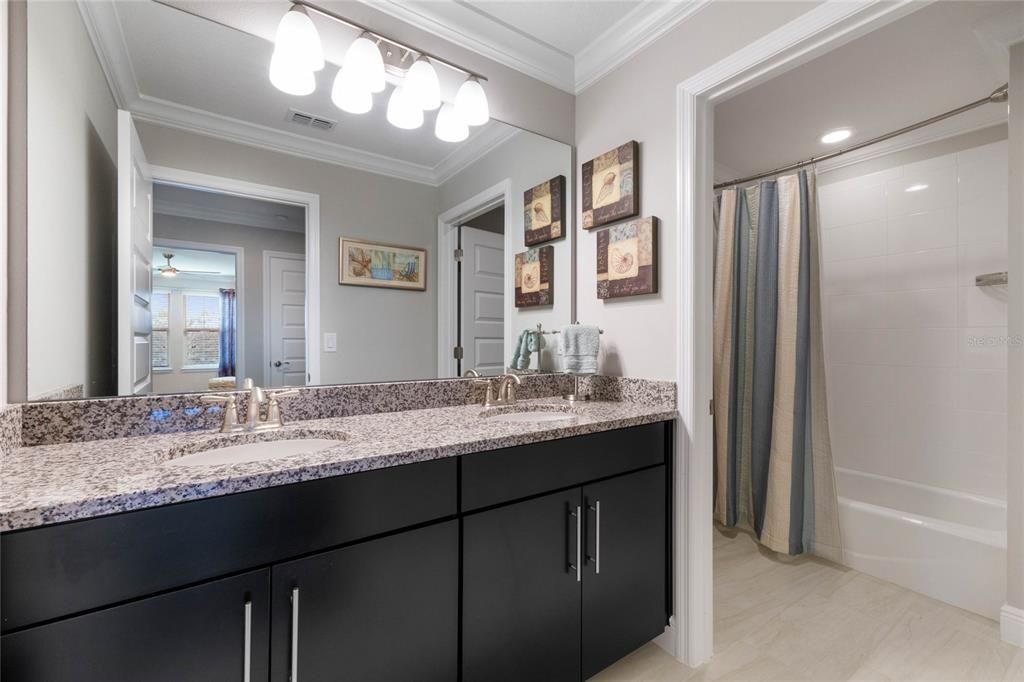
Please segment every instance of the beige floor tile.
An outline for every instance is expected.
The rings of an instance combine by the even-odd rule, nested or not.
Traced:
[[[787,558],[761,548],[749,534],[717,531],[714,535],[715,579],[715,655],[710,663],[697,669],[687,668],[651,643],[595,677],[599,680],[707,682],[723,680],[856,680],[886,682],[938,680],[1008,680],[1024,682],[1024,651],[1000,642],[998,623],[836,564],[811,557]]]

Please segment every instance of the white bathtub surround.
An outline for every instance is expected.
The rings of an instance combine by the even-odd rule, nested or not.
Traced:
[[[827,172],[819,178],[823,250],[825,353],[829,384],[829,413],[836,464],[840,470],[841,524],[848,565],[997,620],[1006,595],[1007,349],[1016,341],[1007,333],[1008,297],[1006,286],[976,287],[975,275],[1007,270],[1008,146],[1006,140],[928,158],[927,148],[918,148],[915,163],[872,163],[872,172],[858,174],[855,167],[838,170],[832,183]]]
[[[1005,597],[1006,579],[1006,506],[1003,501],[837,467],[840,523],[844,542],[843,561],[845,565],[998,621]]]

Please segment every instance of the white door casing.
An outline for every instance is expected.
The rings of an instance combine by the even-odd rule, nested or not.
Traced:
[[[265,347],[264,352],[266,377],[265,382],[269,387],[306,386],[306,330],[305,326],[306,282],[306,263],[304,255],[264,251],[264,307]]]
[[[463,350],[462,370],[474,369],[483,375],[499,375],[504,372],[506,351],[504,341],[504,235],[466,226],[461,226],[461,247],[463,251],[463,259],[461,265],[461,293],[460,310],[461,332],[460,344]]]
[[[117,300],[118,390],[119,395],[149,394],[152,385],[151,366],[152,339],[151,316],[153,228],[152,194],[153,190],[152,175],[130,112],[119,110],[117,117],[118,195],[118,247]]]

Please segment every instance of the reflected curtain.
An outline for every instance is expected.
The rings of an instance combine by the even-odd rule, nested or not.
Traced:
[[[814,177],[803,171],[747,188],[723,190],[716,206],[716,249],[714,287],[714,375],[715,521],[722,525],[749,529],[770,549],[791,555],[812,552],[838,561],[841,557],[838,511],[827,416],[821,318],[819,240]]]
[[[236,294],[235,289],[220,289],[220,321],[218,377],[234,377],[236,370]]]

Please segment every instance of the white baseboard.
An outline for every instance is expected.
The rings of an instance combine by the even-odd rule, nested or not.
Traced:
[[[1019,608],[1004,604],[1000,613],[1000,627],[1002,640],[1008,643],[1019,647],[1024,648],[1024,609]]]

